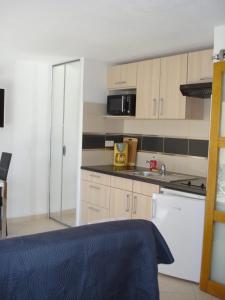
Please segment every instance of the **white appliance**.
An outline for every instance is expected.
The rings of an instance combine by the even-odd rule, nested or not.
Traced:
[[[205,201],[205,196],[173,190],[162,188],[159,194],[153,194],[152,201],[153,201],[152,208],[152,221],[157,227],[165,239],[170,249],[175,261],[173,264],[167,265],[159,265],[159,273],[160,273],[195,282],[200,282],[200,276],[203,236]]]

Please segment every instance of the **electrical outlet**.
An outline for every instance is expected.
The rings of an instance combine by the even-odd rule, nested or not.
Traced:
[[[106,140],[105,143],[105,147],[111,147],[109,148],[114,147],[114,141],[112,140]]]

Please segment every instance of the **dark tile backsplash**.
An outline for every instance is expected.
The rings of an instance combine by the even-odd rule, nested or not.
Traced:
[[[164,152],[167,153],[172,154],[176,154],[187,155],[188,153],[188,139],[174,138],[164,138]]]
[[[204,157],[208,157],[208,140],[199,140],[180,138],[174,138],[154,136],[141,135],[123,134],[125,135],[119,134],[97,134],[83,133],[83,149],[105,149],[105,141],[112,140],[116,143],[122,142],[124,136],[129,137],[134,137],[138,138],[138,148],[137,146],[138,151],[147,151],[171,154],[186,155]],[[111,147],[107,149],[112,149]]]
[[[162,152],[163,152],[163,139],[162,137],[144,136],[142,138],[142,150],[145,151]]]
[[[83,134],[82,147],[84,149],[98,149],[105,148],[105,136],[103,133],[102,135],[98,134]]]
[[[119,143],[123,142],[123,135],[116,135],[106,134],[105,136],[105,140],[112,141],[113,139],[114,143]]]
[[[193,139],[189,140],[189,155],[193,156],[208,157],[208,148],[209,144],[208,140],[191,140]]]

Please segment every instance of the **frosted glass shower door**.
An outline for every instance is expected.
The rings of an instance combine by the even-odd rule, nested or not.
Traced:
[[[64,100],[64,79],[65,65],[54,66],[52,72],[52,95],[51,118],[51,133],[50,156],[50,200],[49,202],[50,216],[57,219],[61,220],[62,202],[62,167],[63,161],[62,152],[63,140],[63,136]]]
[[[81,151],[80,138],[81,133],[81,129],[79,125],[81,116],[81,103],[80,99],[81,95],[81,65],[79,61],[66,64],[65,75],[65,93],[64,116],[64,136],[63,140],[64,146],[62,186],[62,221],[70,225],[74,225],[76,214],[76,197],[78,188],[79,180],[78,172],[80,172],[79,157]]]
[[[82,148],[81,142],[82,138],[82,130],[81,126],[82,122],[81,77],[81,64],[80,60],[71,62],[54,66],[53,65],[52,73],[52,101],[51,124],[51,146],[50,169],[50,217],[66,225],[74,226],[76,222],[76,204],[79,198],[80,170],[80,160]]]

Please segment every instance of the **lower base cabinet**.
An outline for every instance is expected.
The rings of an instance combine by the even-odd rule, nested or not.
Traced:
[[[159,186],[144,182],[101,174],[97,174],[90,171],[85,171],[82,182],[82,191],[81,212],[82,210],[81,218],[82,224],[92,223],[103,220],[116,219],[143,219],[150,220],[152,216],[152,193],[159,191]]]
[[[152,200],[150,196],[143,195],[119,189],[113,188],[111,188],[110,193],[110,218],[117,219],[145,219],[150,220],[151,218],[151,204]]]
[[[143,219],[150,220],[152,216],[152,197],[140,194],[134,193],[133,196],[133,204],[132,215],[132,219]]]
[[[82,201],[82,222],[83,224],[94,223],[94,222],[106,219],[110,218],[109,217],[109,211],[108,209],[97,206],[84,201]]]
[[[130,219],[131,218],[132,208],[132,192],[115,188],[111,188],[110,191],[110,218]]]

